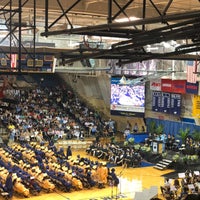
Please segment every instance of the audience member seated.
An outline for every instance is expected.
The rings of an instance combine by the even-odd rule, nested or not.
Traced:
[[[139,129],[138,124],[136,122],[133,127],[133,133],[138,133]]]
[[[200,178],[199,171],[196,171],[186,170],[185,173],[181,173],[181,178],[178,178],[174,179],[173,186],[171,183],[168,178],[166,178],[164,186],[160,186],[161,192],[165,198],[166,199],[171,199],[182,200],[191,199],[193,200],[200,199],[200,190],[199,186],[200,182]],[[180,183],[181,181],[181,185]]]
[[[103,127],[107,124],[110,129],[108,134],[112,135],[115,131],[115,123],[113,120],[103,121],[100,116],[97,112],[93,110],[88,108],[81,102],[79,98],[74,96],[71,91],[67,92],[60,87],[57,86],[53,88],[35,89],[25,90],[21,89],[18,96],[14,96],[19,103],[14,110],[5,108],[2,108],[2,124],[7,127],[10,132],[10,142],[19,142],[24,143],[32,141],[37,141],[37,142],[53,140],[57,141],[61,139],[66,138],[70,139],[75,138],[82,140],[86,136],[92,136],[86,133],[90,125],[95,128],[92,132],[93,137],[95,137],[95,130],[103,135]]]
[[[161,193],[164,195],[164,194],[168,189],[169,187],[170,189],[171,185],[168,178],[166,178],[164,182],[164,185],[162,186],[160,186]]]

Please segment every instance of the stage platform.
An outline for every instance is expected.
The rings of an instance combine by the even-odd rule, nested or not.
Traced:
[[[140,132],[142,133],[132,133],[128,135],[126,139],[129,140],[129,138],[134,138],[134,143],[144,143],[146,138],[148,138],[148,133],[144,132]]]

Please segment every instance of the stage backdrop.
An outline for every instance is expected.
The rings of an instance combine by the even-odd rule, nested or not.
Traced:
[[[149,130],[148,123],[149,125],[151,121],[155,121],[157,125],[162,124],[164,127],[164,133],[173,135],[174,134],[176,138],[176,134],[179,134],[179,130],[181,129],[186,130],[184,129],[189,128],[191,133],[192,132],[195,130],[199,130],[200,132],[200,126],[198,126],[194,123],[186,123],[185,120],[181,122],[177,122],[164,120],[149,118],[146,118],[147,131],[149,132]]]

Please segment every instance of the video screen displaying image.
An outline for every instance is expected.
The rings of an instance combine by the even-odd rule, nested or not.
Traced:
[[[139,117],[143,117],[144,116],[145,108],[145,83],[140,81],[140,79],[134,77],[130,78],[127,78],[123,76],[124,77],[112,77],[111,80],[111,91],[110,106],[111,114],[116,115],[127,115]]]

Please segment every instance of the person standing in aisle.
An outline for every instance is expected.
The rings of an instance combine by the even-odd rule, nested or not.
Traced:
[[[5,185],[5,190],[8,194],[8,198],[11,199],[13,195],[13,186],[12,173],[10,170],[9,173],[6,178]]]
[[[66,154],[67,159],[70,159],[68,158],[73,155],[72,154],[71,146],[68,146]]]
[[[137,123],[135,123],[133,127],[133,132],[136,133],[138,132],[139,128]]]

